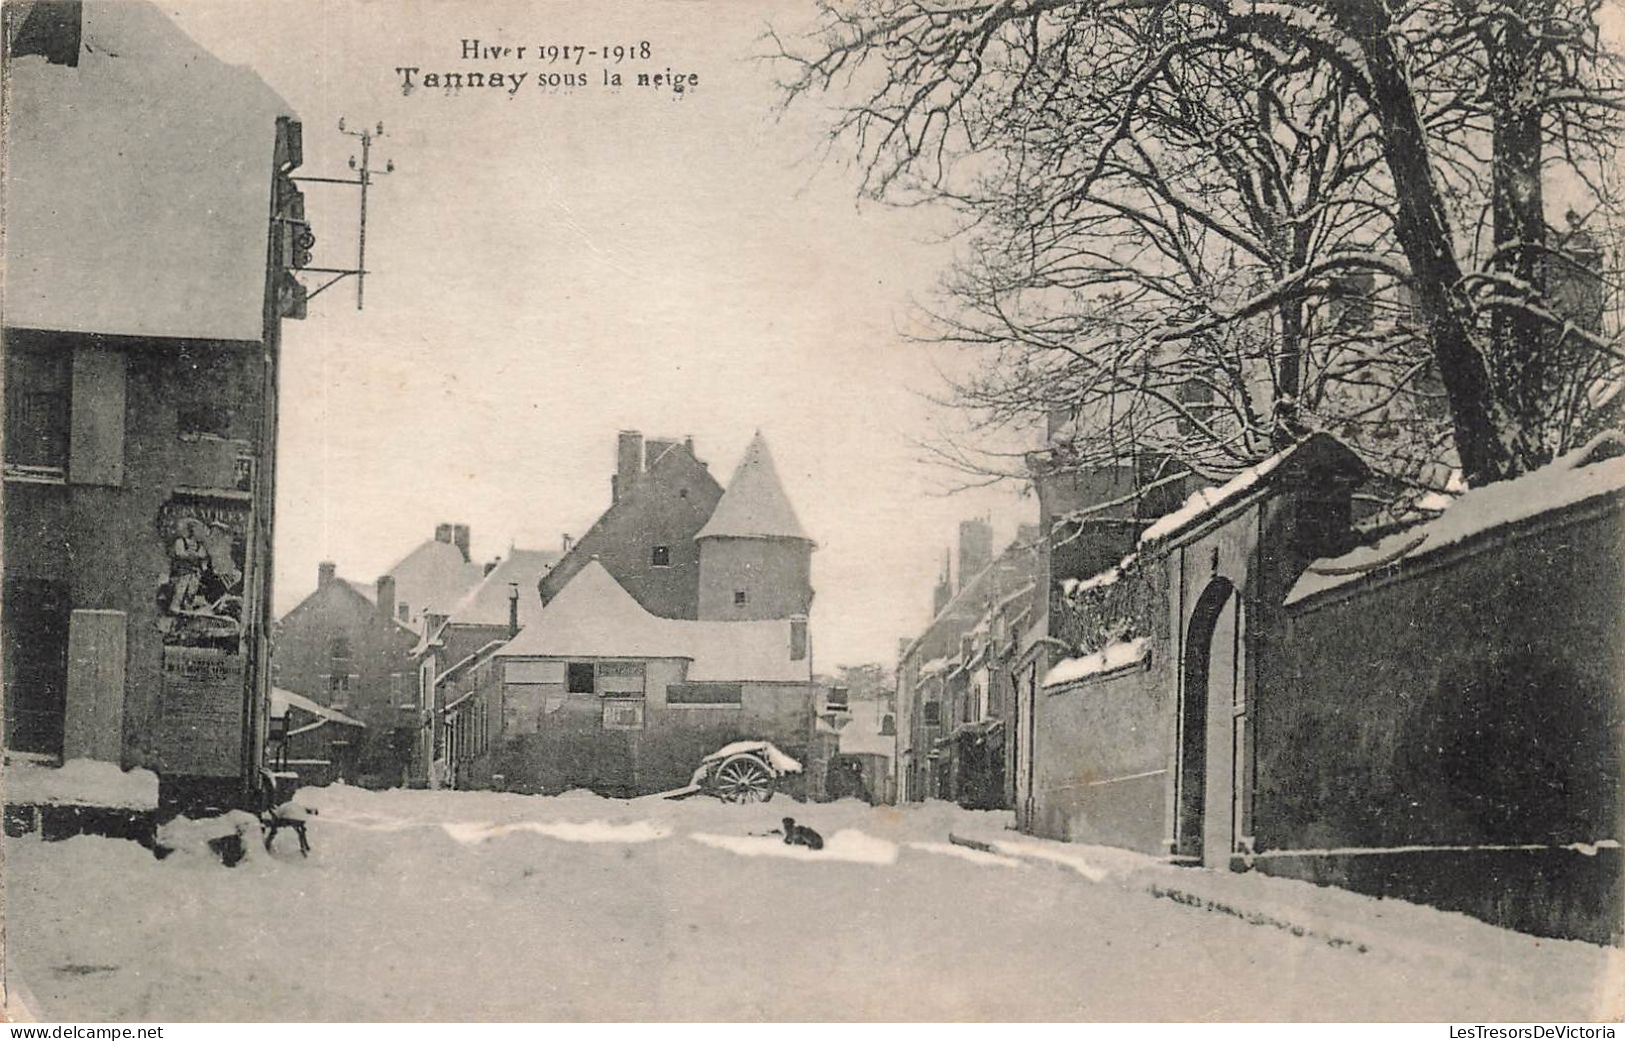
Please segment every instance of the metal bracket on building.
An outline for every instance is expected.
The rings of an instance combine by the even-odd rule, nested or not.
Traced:
[[[355,268],[322,268],[299,265],[297,269],[304,273],[332,276],[307,295],[306,300],[314,298],[346,277],[354,276],[356,283],[356,298],[357,310],[362,310],[364,301],[365,255],[368,206],[368,189],[374,178],[394,172],[394,160],[387,160],[383,170],[372,169],[370,162],[370,150],[374,139],[384,137],[384,128],[381,121],[372,128],[353,131],[347,129],[345,120],[341,118],[338,124],[339,131],[348,136],[359,138],[361,143],[360,161],[352,154],[348,166],[358,174],[355,178],[341,178],[308,176],[291,178],[294,182],[345,185],[359,188],[358,250]]]

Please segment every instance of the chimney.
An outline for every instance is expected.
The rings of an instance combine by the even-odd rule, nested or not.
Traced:
[[[562,553],[566,554],[570,552],[574,544],[574,538],[568,533],[564,533],[562,537]]]
[[[378,578],[376,582],[376,600],[379,613],[385,621],[395,620],[396,584],[394,577],[386,574]]]
[[[461,553],[463,560],[468,563],[471,559],[470,546],[470,527],[465,524],[454,524],[452,528],[452,541]]]
[[[621,431],[618,436],[616,473],[612,484],[613,500],[617,501],[630,492],[643,468],[643,438],[639,431]]]
[[[695,445],[693,435],[685,435],[683,442],[686,450],[692,457],[695,453]]]
[[[498,557],[488,562],[484,565],[482,575],[487,576],[491,574],[498,566],[502,559]]]
[[[336,572],[336,567],[334,563],[330,561],[319,562],[318,571],[318,589],[325,589],[334,579]]]
[[[933,591],[933,601],[932,618],[940,616],[952,598],[953,590],[951,579],[951,559],[949,553],[945,550],[942,569],[938,582]]]
[[[991,563],[993,538],[991,523],[987,519],[979,518],[961,522],[959,528],[959,587],[961,588]]]
[[[517,635],[519,631],[519,609],[520,595],[518,582],[509,582],[509,637],[511,638]]]
[[[435,533],[435,541],[448,544],[453,542],[453,525],[446,523],[441,523],[437,525]]]
[[[645,457],[646,469],[667,452],[677,446],[678,442],[672,439],[651,439],[645,441]]]

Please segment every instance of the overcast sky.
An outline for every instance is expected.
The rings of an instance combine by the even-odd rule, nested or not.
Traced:
[[[162,5],[188,33],[227,61],[250,65],[289,101],[304,123],[305,175],[343,175],[355,142],[335,125],[386,124],[373,157],[397,164],[371,193],[365,311],[347,281],[314,300],[308,320],[284,323],[276,588],[279,613],[313,589],[318,561],[333,559],[344,576],[370,581],[445,520],[470,524],[478,559],[524,548],[556,548],[563,533],[582,534],[608,504],[616,431],[695,438],[697,453],[725,483],[756,428],[765,432],[798,513],[813,537],[817,666],[896,658],[896,641],[923,626],[940,560],[963,517],[991,513],[1001,544],[1037,507],[1012,489],[943,497],[948,476],[923,464],[916,444],[941,428],[941,412],[920,396],[940,389],[939,366],[954,364],[904,340],[951,253],[940,215],[857,203],[854,174],[839,162],[817,162],[821,114],[814,108],[777,120],[770,70],[750,60],[766,21],[793,30],[811,5],[677,2],[501,4],[189,1]],[[637,71],[697,73],[700,84],[679,97],[661,88],[602,89],[602,58],[551,66],[534,59],[537,46],[626,47],[650,43],[651,61],[611,67],[631,80]],[[354,261],[353,192],[308,185],[320,266],[349,267]],[[397,66],[429,72],[530,72],[519,91],[402,91]],[[525,59],[461,60],[462,40],[527,47]],[[538,72],[585,72],[593,85],[567,93],[537,88]]]

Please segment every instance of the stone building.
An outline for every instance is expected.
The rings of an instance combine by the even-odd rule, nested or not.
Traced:
[[[277,686],[360,721],[366,729],[356,737],[352,755],[335,765],[349,768],[345,780],[375,788],[403,784],[417,734],[420,704],[413,655],[420,636],[400,619],[395,596],[395,578],[385,574],[371,587],[336,576],[333,563],[319,564],[317,588],[278,622],[274,643],[274,667]]]
[[[556,792],[577,786],[624,795],[651,793],[683,786],[703,756],[739,739],[769,740],[814,771],[813,759],[820,755],[814,722],[828,688],[813,682],[810,643],[805,618],[738,621],[668,619],[649,614],[598,562],[589,562],[529,627],[487,656],[489,670],[477,700],[447,705],[475,709],[477,748],[488,754],[488,765],[473,767],[470,775],[481,781],[500,773],[508,789]]]
[[[812,600],[810,561],[813,543],[799,523],[760,432],[752,440],[725,493],[694,456],[691,441],[649,441],[627,431],[619,439],[612,505],[587,534],[533,580],[523,599],[509,599],[514,637],[491,626],[470,628],[457,646],[455,614],[425,660],[424,689],[435,691],[432,729],[427,736],[431,783],[555,791],[575,785],[615,793],[649,792],[684,784],[701,756],[737,739],[770,739],[807,763],[806,784],[821,785],[822,766],[838,747],[837,734],[818,730],[817,716],[829,709],[829,687],[812,680],[813,646],[806,615]],[[523,584],[495,573],[487,581],[512,598]]]
[[[302,316],[304,295],[291,273],[305,231],[303,201],[289,175],[301,162],[300,126],[283,100],[255,75],[204,52],[150,3],[14,4],[6,8],[5,330],[4,587],[5,743],[9,756],[98,759],[157,772],[166,805],[241,805],[257,791],[270,675],[269,635],[281,319]]]
[[[644,441],[640,433],[627,431],[619,435],[612,505],[580,540],[573,543],[540,583],[541,601],[548,604],[590,560],[597,560],[636,601],[651,613],[664,618],[757,620],[807,615],[813,599],[809,561],[815,545],[803,529],[788,498],[764,437],[757,431],[725,492],[695,455],[692,439]]]
[[[1354,525],[1354,494],[1369,472],[1346,446],[1318,433],[1188,501],[1138,534],[1134,554],[1098,575],[1054,583],[1043,644],[1051,657],[1020,696],[1036,737],[1019,779],[1018,824],[1047,837],[1128,847],[1190,865],[1278,874],[1436,905],[1542,934],[1618,943],[1622,904],[1619,844],[1625,813],[1619,782],[1625,641],[1618,624],[1625,531],[1625,441],[1611,433],[1525,477],[1468,491],[1431,520],[1364,530]]]
[[[919,636],[902,644],[897,669],[897,745],[895,786],[899,800],[945,799],[984,809],[1011,805],[1019,728],[1016,724],[1011,655],[1028,629],[1040,556],[1038,528],[1024,524],[1011,544],[994,558],[992,527],[980,518],[960,523],[957,559],[958,587],[951,582],[952,566],[947,560],[933,596],[934,618]]]
[[[692,439],[647,441],[637,431],[622,431],[618,437],[611,505],[582,537],[569,546],[538,587],[543,604],[551,601],[588,562],[595,559],[647,610],[664,618],[697,618],[699,613],[700,548],[695,538],[714,512],[724,492],[704,463],[696,458]]]

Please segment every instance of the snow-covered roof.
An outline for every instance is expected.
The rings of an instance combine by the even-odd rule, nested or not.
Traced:
[[[1373,545],[1360,548],[1339,557],[1315,561],[1289,592],[1285,602],[1290,605],[1381,571],[1398,568],[1497,529],[1598,498],[1625,495],[1625,436],[1607,432],[1584,446],[1523,477],[1468,490],[1435,519],[1386,536]]]
[[[1307,455],[1331,452],[1344,458],[1349,466],[1363,470],[1363,466],[1348,448],[1329,434],[1317,432],[1304,440],[1238,473],[1224,484],[1211,488],[1199,489],[1191,494],[1180,508],[1160,518],[1143,531],[1138,540],[1141,546],[1164,540],[1213,514],[1225,505],[1242,500],[1255,490],[1263,486],[1290,461],[1297,461]]]
[[[702,621],[660,618],[646,611],[595,559],[580,570],[540,614],[498,653],[503,657],[587,658],[601,657],[689,659],[688,681],[811,681],[810,655],[798,660],[791,659],[791,622],[787,620],[733,621]]]
[[[561,553],[543,550],[511,549],[507,557],[499,562],[496,567],[454,604],[448,613],[452,624],[473,625],[507,625],[510,620],[510,594],[512,585],[517,585],[519,594],[519,622],[522,627],[540,617],[543,607],[538,588],[539,579],[559,561]]]
[[[1094,676],[1136,665],[1144,661],[1149,653],[1149,644],[1145,638],[1137,638],[1133,640],[1111,644],[1100,651],[1081,657],[1065,659],[1052,666],[1044,677],[1043,686],[1047,688],[1064,686]]]
[[[408,604],[410,618],[416,622],[424,613],[447,614],[475,586],[485,577],[482,566],[465,559],[461,550],[452,543],[430,539],[416,547],[385,573],[395,579],[397,602]],[[506,622],[506,606],[504,602],[502,620]]]
[[[303,695],[280,688],[273,687],[270,696],[270,711],[273,716],[286,715],[292,707],[315,715],[324,720],[350,726],[365,727],[364,723]]]
[[[5,291],[7,326],[139,336],[255,341],[262,339],[276,119],[291,114],[290,106],[253,71],[224,63],[197,44],[149,2],[88,0],[82,7],[82,38],[77,67],[49,64],[43,56],[21,56],[7,62]]]
[[[753,438],[716,508],[696,537],[790,538],[812,542],[802,527],[786,494],[764,437],[759,430]]]
[[[75,805],[107,808],[145,810],[156,809],[158,802],[158,778],[152,771],[144,769],[123,770],[115,763],[81,758],[69,760],[59,767],[22,762],[8,763],[4,773],[4,803],[11,804]]]

